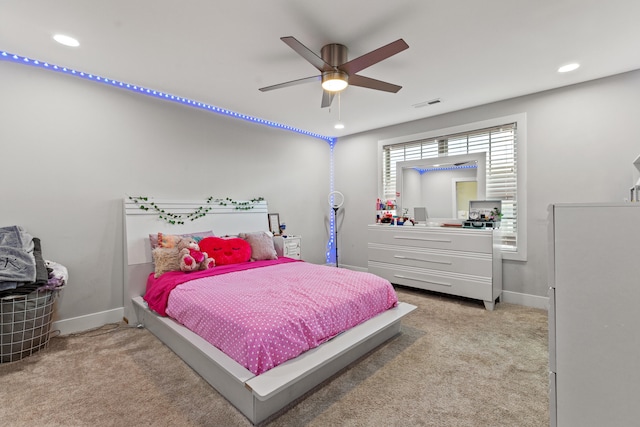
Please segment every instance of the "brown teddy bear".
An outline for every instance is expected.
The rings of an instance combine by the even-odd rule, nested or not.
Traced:
[[[180,270],[185,272],[209,269],[215,267],[215,260],[209,257],[207,253],[200,250],[198,243],[193,238],[182,238],[177,245],[179,252],[180,266]]]

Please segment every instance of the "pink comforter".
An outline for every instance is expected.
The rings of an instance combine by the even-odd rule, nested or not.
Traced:
[[[169,294],[166,314],[183,324],[215,346],[256,375],[262,373],[319,345],[340,333],[396,305],[397,297],[392,285],[387,281],[372,274],[302,262],[290,262],[285,257],[274,261],[262,262],[262,267],[254,267],[212,276],[197,278],[176,286]]]
[[[268,260],[227,265],[217,266],[213,269],[189,272],[173,271],[166,272],[156,279],[153,273],[149,275],[147,282],[146,292],[143,298],[148,304],[149,308],[163,316],[167,316],[166,309],[170,293],[178,285],[194,279],[229,273],[230,272],[262,267],[268,265],[299,261],[284,257],[276,260]]]

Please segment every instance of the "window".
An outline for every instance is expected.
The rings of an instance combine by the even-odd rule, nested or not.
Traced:
[[[491,126],[472,128],[470,124],[463,127],[448,129],[439,134],[434,132],[384,141],[380,141],[382,154],[382,192],[385,199],[396,197],[396,162],[403,161],[484,152],[486,153],[486,200],[497,199],[502,200],[502,211],[503,215],[501,225],[503,254],[521,252],[520,256],[512,259],[525,259],[526,255],[523,247],[526,241],[524,233],[519,231],[518,222],[525,216],[522,211],[523,205],[518,198],[524,199],[523,195],[518,192],[518,154],[520,150],[520,136],[524,134],[518,131],[519,124],[524,127],[524,117],[514,116],[520,119],[501,122],[492,121],[475,124],[477,126],[491,124]],[[456,131],[449,133],[445,131]]]

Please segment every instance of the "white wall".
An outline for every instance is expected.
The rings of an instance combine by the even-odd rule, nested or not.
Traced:
[[[366,239],[366,225],[375,220],[375,201],[378,196],[377,189],[378,141],[440,129],[521,113],[527,114],[527,171],[528,217],[526,225],[528,233],[528,258],[527,262],[505,261],[503,266],[504,288],[513,301],[523,297],[540,301],[547,295],[547,209],[549,204],[561,202],[622,202],[638,174],[631,163],[640,153],[640,70],[612,77],[490,104],[342,138],[337,143],[335,149],[335,170],[336,188],[345,194],[344,219],[338,230],[338,243],[342,265],[366,270],[367,262]],[[606,225],[606,218],[594,218],[594,226]]]
[[[19,224],[42,240],[44,257],[68,266],[71,278],[57,305],[58,322],[78,320],[92,322],[122,313],[122,200],[125,195],[145,195],[163,199],[183,196],[187,198],[230,197],[240,200],[260,196],[267,198],[272,212],[278,212],[290,233],[303,235],[303,259],[324,264],[327,238],[329,171],[329,147],[324,141],[201,111],[30,67],[0,61],[0,184],[0,226]],[[617,76],[341,138],[335,148],[335,189],[345,193],[345,202],[337,220],[340,265],[366,270],[366,225],[374,221],[377,192],[378,140],[455,126],[520,113],[528,114],[528,261],[504,263],[504,285],[509,295],[547,296],[546,224],[548,204],[558,202],[621,201],[638,175],[631,163],[640,153],[640,70]]]
[[[58,324],[75,319],[88,328],[97,320],[90,315],[102,312],[102,320],[120,320],[123,303],[123,241],[122,200],[126,195],[174,198],[205,199],[210,196],[246,200],[262,195],[269,203],[270,212],[278,212],[289,233],[303,235],[303,259],[324,264],[328,235],[326,223],[331,211],[326,201],[329,185],[329,145],[325,141],[222,116],[27,66],[0,61],[0,226],[22,225],[34,236],[41,238],[44,257],[68,266],[70,279],[59,300],[57,310]]]

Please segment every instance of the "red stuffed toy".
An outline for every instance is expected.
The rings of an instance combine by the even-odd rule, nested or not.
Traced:
[[[251,247],[248,242],[240,238],[231,238],[207,237],[200,241],[199,245],[202,251],[206,252],[211,257],[215,260],[215,264],[219,266],[240,263],[249,261],[251,257]]]
[[[177,246],[180,251],[180,265],[181,271],[187,272],[192,271],[209,269],[215,267],[215,262],[213,258],[209,257],[208,252],[202,251],[196,240],[189,238],[184,238],[179,241]]]

